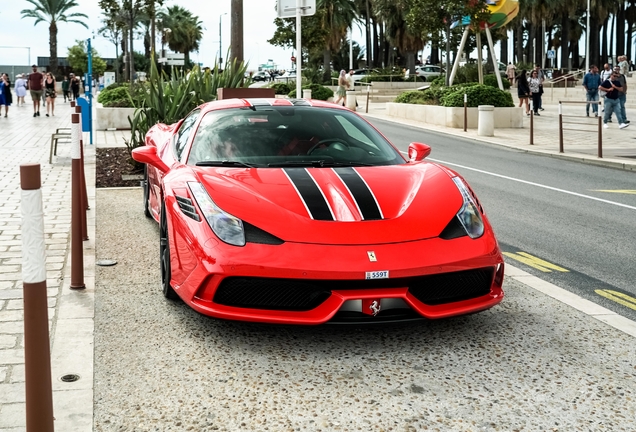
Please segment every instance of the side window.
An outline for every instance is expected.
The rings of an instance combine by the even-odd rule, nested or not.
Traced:
[[[175,141],[174,148],[177,159],[180,159],[183,151],[190,135],[192,133],[193,127],[201,111],[197,110],[193,112],[185,119],[177,133],[177,137]]]

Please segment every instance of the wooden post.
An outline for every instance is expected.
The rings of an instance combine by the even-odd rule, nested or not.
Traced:
[[[563,122],[562,117],[563,119],[562,112],[562,105],[560,101],[559,104],[559,153],[564,153],[563,131]]]
[[[86,215],[83,205],[80,174],[81,176],[80,159],[81,155],[80,146],[80,135],[79,114],[72,114],[71,141],[72,175],[71,236],[71,276],[70,289],[85,289],[84,279],[83,258],[82,214]]]
[[[602,122],[600,114],[598,117],[598,157],[600,158],[604,157],[602,155]]]

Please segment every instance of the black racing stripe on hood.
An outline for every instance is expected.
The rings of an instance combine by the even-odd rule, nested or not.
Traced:
[[[315,220],[324,220],[333,221],[334,217],[325,197],[314,180],[305,168],[285,168],[284,171],[294,186],[310,215]]]
[[[351,167],[341,167],[333,169],[341,179],[348,189],[356,203],[361,214],[363,220],[375,220],[384,219],[380,208],[372,192],[366,183],[355,169]]]

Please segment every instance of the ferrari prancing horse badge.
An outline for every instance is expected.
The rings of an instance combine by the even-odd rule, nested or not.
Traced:
[[[368,257],[371,263],[372,262],[376,262],[377,260],[376,256],[374,251],[367,251]]]

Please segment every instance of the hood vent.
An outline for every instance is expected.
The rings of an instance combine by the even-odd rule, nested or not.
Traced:
[[[193,204],[191,199],[175,195],[178,204],[182,212],[187,216],[196,221],[200,221],[201,219],[196,210]]]

